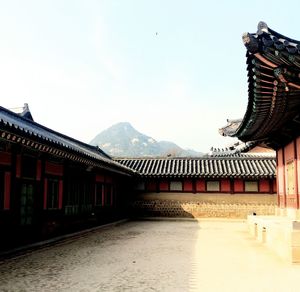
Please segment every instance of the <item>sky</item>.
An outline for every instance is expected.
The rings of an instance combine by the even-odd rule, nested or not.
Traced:
[[[172,141],[182,147],[207,152],[212,147],[223,147],[235,141],[219,135],[218,129],[226,125],[226,119],[240,118],[244,116],[248,101],[245,50],[241,37],[244,32],[256,33],[258,21],[264,21],[274,30],[291,38],[300,40],[300,22],[299,17],[300,1],[258,0],[245,1],[155,0],[103,0],[93,1],[59,0],[15,1],[0,0],[0,105],[6,108],[20,107],[27,102],[36,122],[87,143],[103,130],[118,122],[129,122],[139,131],[158,140]]]

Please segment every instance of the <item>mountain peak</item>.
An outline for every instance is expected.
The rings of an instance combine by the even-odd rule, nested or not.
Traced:
[[[175,143],[166,141],[158,142],[151,137],[146,135],[139,132],[128,122],[122,122],[115,124],[98,134],[90,143],[91,145],[98,146],[111,156],[120,157],[129,157],[174,156],[199,156],[203,154],[201,153],[182,149],[177,145]]]
[[[133,129],[133,126],[128,122],[120,122],[118,123],[117,123],[111,126],[111,128],[116,127],[122,127],[126,130],[129,128]]]

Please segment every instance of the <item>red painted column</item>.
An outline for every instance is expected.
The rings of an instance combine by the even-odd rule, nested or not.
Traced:
[[[290,208],[295,208],[296,210],[296,202],[295,185],[295,181],[294,179],[293,189],[289,189],[290,186],[291,188],[291,182],[289,182],[289,177],[291,177],[295,178],[295,155],[294,142],[292,141],[284,147],[283,155],[284,159],[284,164],[285,170],[284,168],[285,178],[285,193],[286,203],[285,207]],[[294,167],[293,173],[289,175],[288,171],[290,170],[288,166],[291,163],[293,163]]]
[[[294,145],[295,161],[294,159],[295,163],[294,162],[295,170],[295,188],[296,204],[296,208],[299,209],[299,197],[298,193],[299,195],[298,184],[298,160],[297,156],[298,158],[297,151],[297,139],[294,140]]]
[[[282,151],[283,169],[283,180],[284,192],[283,197],[284,195],[283,199],[284,203],[284,207],[285,209],[287,205],[286,188],[286,181],[285,166],[285,159],[284,148]]]
[[[234,178],[230,178],[230,193],[233,194],[234,194]]]
[[[4,183],[4,210],[9,210],[10,208],[10,200],[11,182],[11,173],[9,172],[5,172]]]
[[[278,206],[281,208],[285,208],[286,206],[286,196],[285,177],[285,167],[284,160],[285,162],[284,155],[284,149],[282,148],[278,150],[277,151],[277,168],[276,166],[277,174],[277,190],[278,202]]]

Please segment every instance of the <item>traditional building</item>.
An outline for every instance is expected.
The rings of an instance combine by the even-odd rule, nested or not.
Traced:
[[[201,193],[205,192],[230,193],[268,193],[272,194],[276,191],[275,168],[276,163],[273,155],[250,154],[242,153],[234,156],[225,156],[198,158],[130,158],[116,159],[119,163],[131,169],[135,170],[138,175],[137,178],[136,190],[144,192],[182,192]]]
[[[0,106],[0,225],[1,239],[0,244],[2,248],[10,247],[17,243],[38,239],[77,228],[81,228],[116,218],[124,213],[128,198],[130,182],[134,171],[117,163],[98,148],[81,142],[52,130],[34,122],[27,105],[23,111],[17,114]]]
[[[86,144],[41,125],[34,121],[27,105],[15,113],[0,106],[0,230],[2,238],[0,248],[4,248],[85,227],[98,224],[124,216],[135,215],[181,216],[198,217],[204,216],[219,217],[245,217],[248,213],[270,214],[274,212],[275,172],[275,158],[270,154],[244,153],[239,146],[232,149],[223,156],[219,154],[223,151],[213,151],[209,156],[200,158],[181,158],[113,159],[97,147]],[[127,207],[134,206],[133,210]]]
[[[282,216],[269,218],[249,217],[253,234],[274,248],[277,252],[295,262],[300,262],[300,221],[299,203],[300,199],[300,42],[284,36],[271,29],[264,23],[259,22],[257,33],[247,33],[243,35],[243,40],[247,50],[247,62],[249,99],[247,109],[243,119],[236,121],[228,121],[227,126],[221,129],[220,133],[225,136],[236,137],[242,141],[249,143],[255,143],[275,149],[277,154],[277,185],[278,203],[277,214]]]
[[[116,159],[119,163],[136,171],[134,191],[133,211],[141,216],[149,215],[164,216],[213,217],[226,217],[245,218],[249,213],[266,214],[274,214],[275,198],[274,194],[276,190],[275,169],[276,164],[274,155],[242,153],[231,154],[231,156],[220,156],[220,151],[218,157],[187,158],[128,158]]]

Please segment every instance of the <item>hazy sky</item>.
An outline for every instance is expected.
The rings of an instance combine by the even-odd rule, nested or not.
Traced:
[[[218,129],[226,124],[226,119],[243,117],[247,103],[247,76],[245,60],[245,50],[241,37],[243,32],[256,32],[258,21],[263,20],[273,29],[291,38],[300,39],[300,1],[256,1],[144,0],[54,1],[26,1],[0,0],[0,105],[10,108],[28,103],[35,121],[53,129],[88,143],[99,132],[117,122],[128,121],[138,130],[158,140],[170,140],[185,148],[192,148],[199,151],[208,151],[211,146],[222,146],[232,141],[219,136]]]

